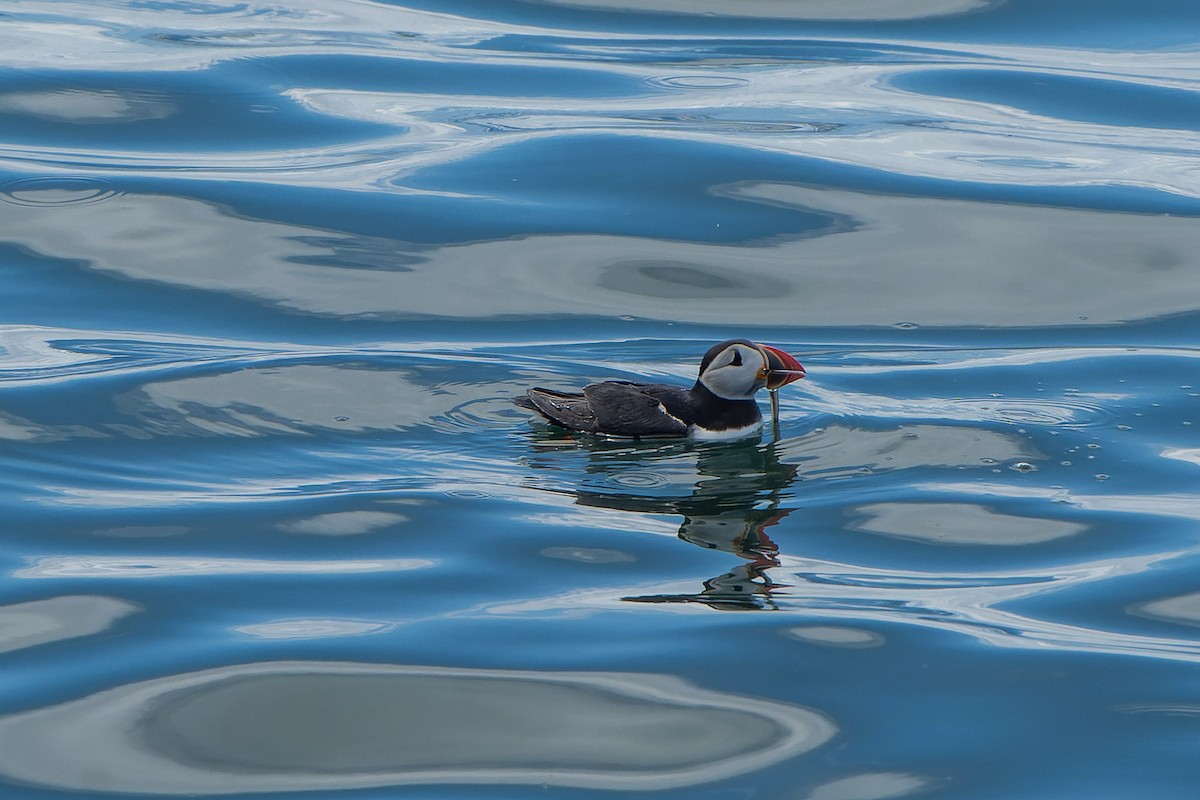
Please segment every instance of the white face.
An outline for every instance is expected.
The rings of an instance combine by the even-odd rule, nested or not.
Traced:
[[[718,354],[699,377],[700,382],[717,396],[727,399],[747,399],[753,397],[756,391],[765,385],[768,366],[766,357],[760,350],[747,344],[735,343],[727,347]]]

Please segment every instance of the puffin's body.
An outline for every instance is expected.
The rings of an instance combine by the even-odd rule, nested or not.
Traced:
[[[590,384],[580,393],[569,393],[540,388],[529,389],[526,396],[513,400],[517,405],[536,411],[551,422],[567,429],[616,436],[690,436],[696,438],[733,438],[757,432],[761,428],[762,416],[753,395],[764,386],[773,390],[804,376],[804,369],[796,359],[781,350],[742,339],[733,339],[714,346],[704,355],[695,385],[689,389],[665,384],[611,381]]]

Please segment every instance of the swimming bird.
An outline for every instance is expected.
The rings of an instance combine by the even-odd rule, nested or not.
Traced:
[[[805,370],[795,358],[780,349],[743,339],[732,339],[712,346],[701,360],[697,380],[691,388],[663,384],[622,381],[603,381],[585,386],[580,394],[540,388],[530,388],[525,396],[514,398],[514,404],[535,411],[551,422],[569,430],[628,437],[657,436],[685,436],[701,439],[737,438],[759,432],[763,417],[754,396],[763,387],[773,391],[805,376]]]

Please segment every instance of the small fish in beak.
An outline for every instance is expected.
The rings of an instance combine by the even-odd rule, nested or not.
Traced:
[[[782,350],[766,345],[760,345],[766,355],[768,363],[768,371],[766,377],[766,388],[773,392],[785,385],[805,377],[805,371],[802,365],[794,357]]]
[[[778,441],[780,433],[778,389],[804,377],[806,373],[799,361],[785,351],[766,345],[759,345],[767,360],[764,378],[766,387],[769,392],[772,420],[773,439]]]

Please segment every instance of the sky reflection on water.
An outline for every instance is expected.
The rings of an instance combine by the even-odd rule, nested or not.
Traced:
[[[438,783],[523,784],[628,789],[663,789],[705,782],[749,771],[816,747],[834,734],[835,726],[814,711],[703,691],[667,676],[520,672],[308,662],[265,662],[128,685],[59,706],[0,719],[0,769],[36,785],[124,793],[181,795],[288,791]]]
[[[896,197],[785,185],[757,184],[728,188],[729,201],[762,204],[838,221],[827,231],[752,243],[705,243],[592,234],[542,235],[431,246],[391,241],[232,215],[211,204],[180,198],[129,195],[103,202],[45,208],[0,203],[0,234],[48,263],[79,264],[101,273],[248,298],[286,309],[353,319],[426,318],[476,319],[570,315],[732,325],[747,319],[830,327],[883,326],[917,318],[927,325],[1037,326],[1112,323],[1182,313],[1200,304],[1200,282],[1191,253],[1200,251],[1200,230],[1191,219]],[[140,243],[150,236],[165,249],[148,250]],[[1084,282],[1095,290],[1080,294]],[[970,252],[970,270],[961,261]]]
[[[28,0],[7,9],[0,30],[0,576],[0,795],[39,800],[111,796],[318,795],[350,800],[523,799],[532,787],[582,800],[622,794],[659,800],[1080,797],[1193,798],[1197,781],[1197,510],[1196,317],[1200,302],[1200,169],[1195,134],[1200,82],[1194,3],[988,0],[854,2],[555,0],[183,2]],[[781,346],[804,362],[809,376],[781,392],[781,434],[732,444],[608,441],[550,430],[509,402],[531,385],[570,389],[601,378],[689,383],[707,346],[738,335]]]

